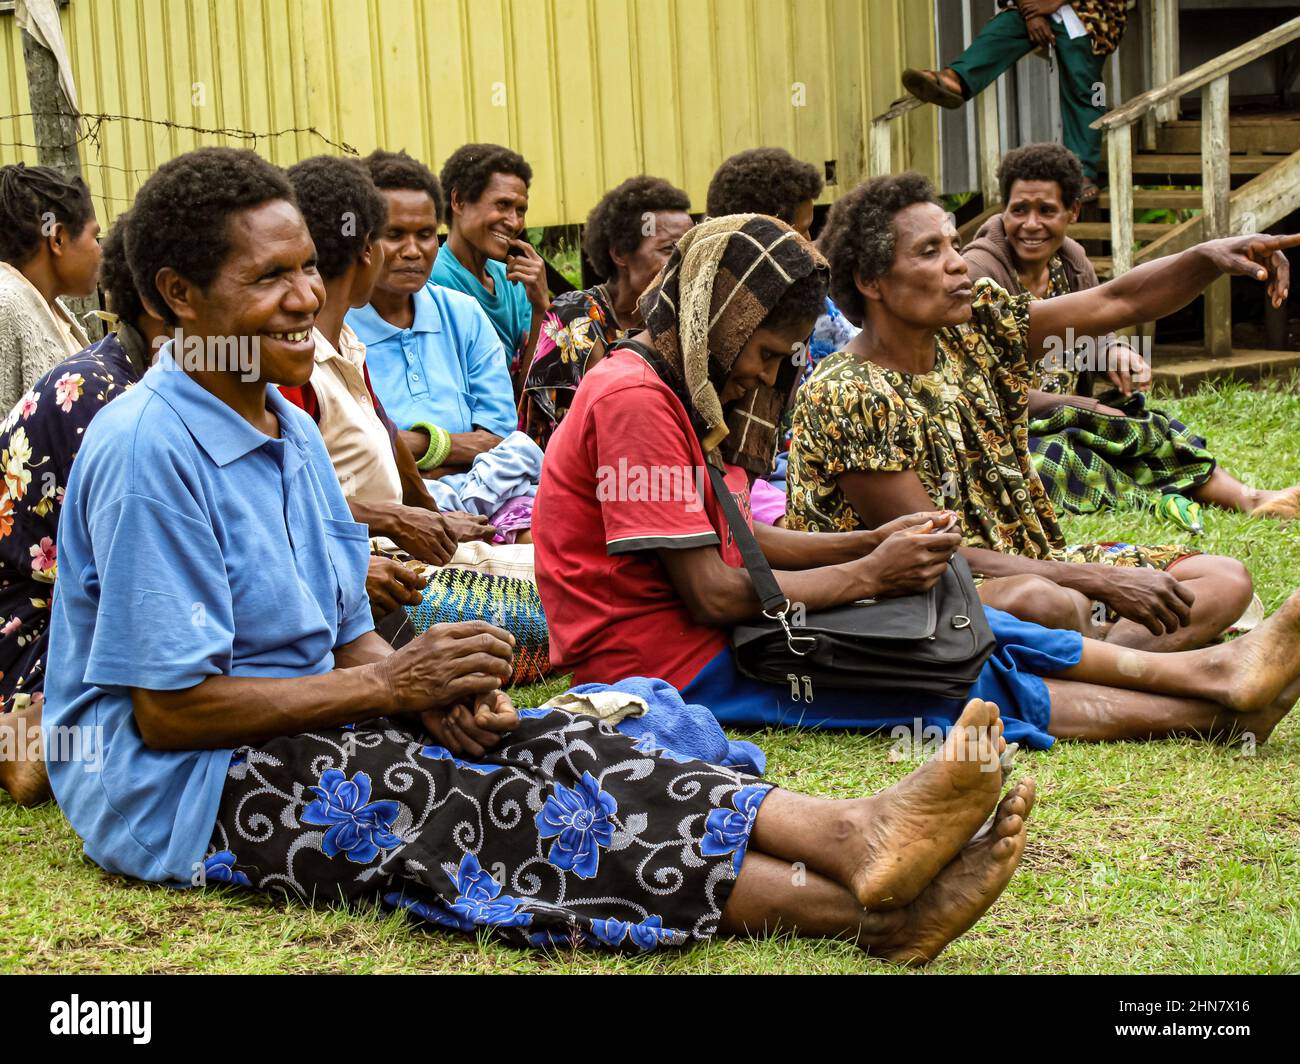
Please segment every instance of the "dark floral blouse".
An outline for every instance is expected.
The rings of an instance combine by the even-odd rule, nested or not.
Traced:
[[[1027,348],[1029,294],[1013,296],[987,277],[976,282],[972,296],[973,318],[969,324],[941,330],[936,337],[936,363],[928,374],[904,374],[843,351],[827,357],[797,394],[794,411],[786,526],[799,530],[831,532],[861,528],[858,515],[836,481],[845,471],[915,471],[935,506],[960,513],[966,544],[1034,558],[1056,557],[1064,544],[1054,510],[1032,463],[1028,445],[1028,397],[1032,373]]]
[[[70,470],[88,425],[98,411],[141,378],[144,366],[142,341],[132,332],[130,353],[116,334],[110,333],[105,339],[57,364],[37,381],[0,423],[0,626],[0,703],[5,712],[40,700],[44,682],[44,663],[52,595],[57,572],[56,529]]]

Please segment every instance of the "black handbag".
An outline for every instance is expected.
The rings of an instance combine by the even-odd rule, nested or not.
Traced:
[[[948,699],[965,699],[996,645],[969,568],[959,555],[951,560],[940,582],[925,593],[878,600],[868,599],[801,616],[784,595],[720,471],[707,462],[711,480],[762,607],[764,620],[736,626],[731,638],[739,671],[759,681],[790,685],[793,699],[813,702],[816,687],[873,691],[884,689],[915,691]]]

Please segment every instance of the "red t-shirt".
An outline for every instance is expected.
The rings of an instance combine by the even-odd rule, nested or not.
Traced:
[[[533,519],[537,582],[549,624],[551,662],[575,673],[575,683],[612,682],[631,676],[660,677],[681,689],[729,642],[725,631],[694,622],[655,550],[716,546],[727,565],[744,565],[710,484],[701,447],[680,401],[638,354],[623,349],[606,357],[585,376],[573,405],[548,444]],[[729,467],[726,479],[749,520],[748,477],[740,467]]]

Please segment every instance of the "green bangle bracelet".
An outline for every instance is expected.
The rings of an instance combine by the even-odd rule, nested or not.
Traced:
[[[412,430],[424,430],[429,437],[429,445],[425,453],[416,463],[419,470],[426,471],[437,468],[446,460],[451,448],[450,434],[436,426],[426,423],[417,423],[412,426]]]

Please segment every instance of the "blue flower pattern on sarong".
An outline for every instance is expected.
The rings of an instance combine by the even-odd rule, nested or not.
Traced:
[[[225,850],[206,857],[203,866],[203,882],[208,885],[225,884],[244,886],[252,886],[249,878],[245,873],[234,868],[235,856],[231,851]]]
[[[389,800],[370,802],[371,780],[368,774],[360,771],[349,781],[339,769],[329,769],[320,778],[318,785],[309,788],[317,797],[302,811],[301,818],[304,823],[316,825],[330,825],[322,844],[323,851],[332,858],[342,852],[350,862],[366,864],[374,860],[380,851],[393,848],[401,843],[401,839],[390,831],[399,811],[397,803]]]
[[[715,809],[707,817],[704,836],[700,843],[701,853],[707,856],[718,856],[734,851],[733,866],[735,874],[739,875],[749,837],[761,803],[770,789],[767,785],[751,785],[740,789],[730,797],[735,810]]]
[[[600,847],[609,845],[612,840],[614,828],[611,818],[617,813],[617,802],[601,789],[599,783],[589,772],[584,772],[578,787],[573,790],[559,783],[534,820],[542,839],[558,837],[549,850],[548,861],[559,868],[572,871],[581,879],[593,878],[597,873]]]
[[[420,749],[421,756],[437,760],[449,760],[458,768],[486,775],[500,770],[503,766],[497,765],[487,765],[467,761],[457,758],[445,747],[434,745],[426,745]]]

